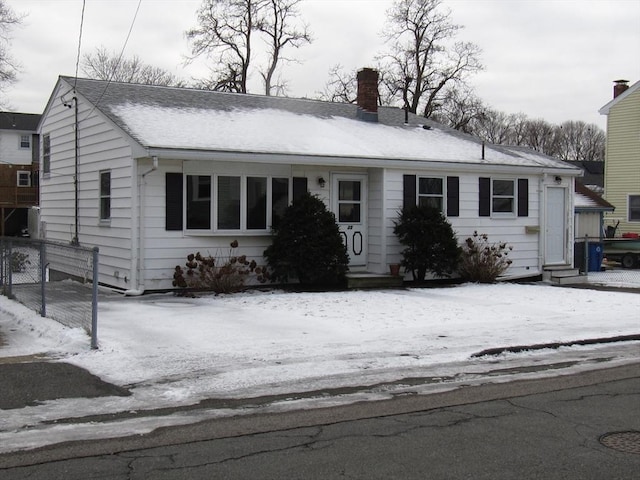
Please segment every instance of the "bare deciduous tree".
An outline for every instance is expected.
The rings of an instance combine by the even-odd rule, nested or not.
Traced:
[[[211,70],[210,79],[205,82],[216,90],[243,93],[247,93],[247,83],[252,51],[252,35],[256,27],[257,13],[260,1],[255,0],[204,0],[197,13],[197,20],[198,26],[186,32],[187,38],[192,42],[191,49],[192,59],[202,55],[212,59],[217,66]]]
[[[473,133],[473,127],[482,117],[487,108],[479,97],[468,87],[464,87],[447,89],[442,99],[442,103],[434,106],[435,113],[431,116],[434,120],[466,133]]]
[[[283,83],[273,84],[273,77],[280,61],[290,61],[292,60],[282,56],[284,49],[288,46],[297,48],[312,41],[307,24],[295,25],[296,21],[299,17],[297,6],[301,0],[268,0],[265,5],[257,28],[266,35],[269,48],[269,61],[265,71],[260,72],[264,82],[266,96],[271,95],[274,88],[280,91],[285,89]]]
[[[174,75],[161,68],[146,64],[137,56],[127,59],[123,59],[116,53],[109,53],[105,47],[97,47],[94,53],[84,54],[82,61],[82,69],[83,73],[91,78],[121,82],[151,85],[174,86],[185,86],[185,82]]]
[[[346,72],[341,64],[335,64],[329,71],[329,79],[326,83],[322,92],[318,92],[318,99],[331,102],[348,103],[355,103],[357,98],[356,79],[356,71]]]
[[[587,124],[582,121],[566,121],[559,126],[556,131],[559,147],[559,155],[563,160],[576,161],[591,161],[603,159],[604,155],[606,135],[596,124]]]
[[[269,58],[263,70],[258,69],[264,81],[266,95],[284,91],[287,84],[283,81],[274,82],[274,76],[281,62],[292,60],[283,56],[283,51],[288,47],[298,48],[311,40],[308,27],[300,22],[297,6],[301,0],[204,0],[197,14],[197,27],[187,31],[187,37],[191,42],[191,59],[201,56],[209,57],[216,66],[211,69],[209,78],[198,83],[199,87],[217,90],[244,93],[248,93],[248,82],[254,54],[252,43],[256,32],[266,37]]]
[[[435,113],[435,107],[443,103],[440,98],[448,88],[462,83],[469,75],[482,69],[479,59],[480,51],[478,46],[469,42],[452,42],[461,26],[453,24],[450,20],[450,12],[441,6],[442,0],[396,0],[388,13],[388,21],[383,34],[389,46],[389,51],[379,57],[385,72],[383,84],[390,96],[394,98],[412,113],[420,113],[428,118]]]
[[[11,39],[11,33],[14,28],[22,23],[24,15],[17,14],[6,4],[4,0],[0,0],[0,92],[2,92],[7,85],[15,81],[19,66],[11,56],[9,50]]]
[[[587,124],[581,121],[566,121],[559,125],[555,125],[542,119],[529,119],[523,113],[509,115],[492,109],[486,109],[482,115],[472,120],[468,131],[491,143],[498,144],[526,146],[544,154],[568,161],[603,161],[604,157],[606,136],[604,131],[594,124]]]

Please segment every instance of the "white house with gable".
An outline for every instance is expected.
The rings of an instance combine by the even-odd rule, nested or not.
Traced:
[[[358,73],[358,105],[121,83],[59,77],[38,129],[41,136],[41,225],[46,239],[100,247],[100,282],[131,294],[171,288],[174,266],[183,265],[188,253],[217,254],[237,238],[241,252],[263,264],[262,254],[271,241],[270,224],[298,194],[308,191],[321,197],[335,214],[349,252],[351,272],[389,273],[389,264],[400,262],[401,247],[392,230],[402,205],[426,202],[438,206],[449,220],[461,241],[475,231],[488,234],[490,241],[505,242],[513,246],[508,277],[536,276],[548,268],[571,267],[573,255],[573,191],[577,168],[531,150],[484,145],[480,140],[395,108],[377,106],[377,72],[365,68]]]

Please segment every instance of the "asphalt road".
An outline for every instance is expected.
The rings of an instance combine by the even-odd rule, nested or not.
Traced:
[[[24,479],[131,479],[334,479],[533,479],[630,480],[640,478],[640,363],[552,378],[467,387],[440,394],[403,396],[389,401],[354,404],[341,407],[283,413],[264,414],[207,421],[195,425],[166,428],[144,436],[60,445],[33,451],[0,456],[0,476],[3,480]]]

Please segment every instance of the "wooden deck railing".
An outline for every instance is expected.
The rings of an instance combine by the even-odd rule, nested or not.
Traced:
[[[39,197],[39,187],[20,187],[15,186],[11,187],[0,187],[0,207],[28,207],[38,205]]]

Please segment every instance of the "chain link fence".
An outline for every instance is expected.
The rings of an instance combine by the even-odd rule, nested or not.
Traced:
[[[91,337],[91,348],[97,348],[98,268],[98,249],[27,238],[13,237],[1,237],[0,242],[0,286],[4,295],[15,299],[29,308],[66,326],[83,328]]]

